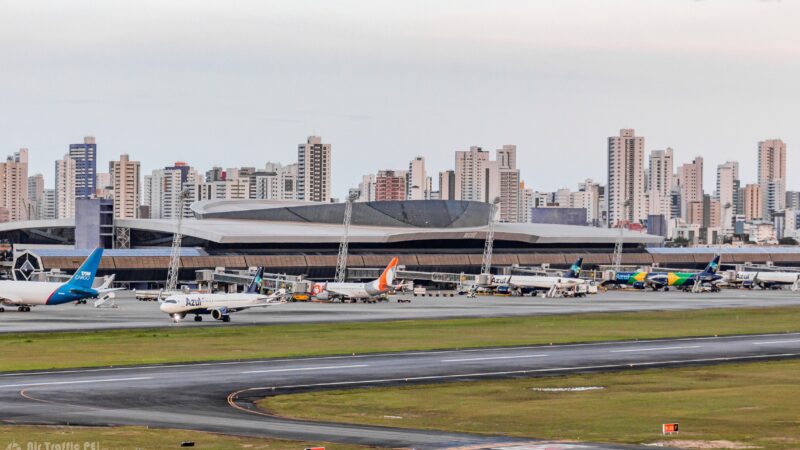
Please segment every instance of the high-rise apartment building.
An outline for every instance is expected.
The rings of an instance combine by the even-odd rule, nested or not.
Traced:
[[[689,222],[689,204],[693,202],[702,202],[703,198],[703,157],[697,156],[692,162],[681,165],[678,170],[678,183],[681,191],[682,211],[682,217]]]
[[[747,222],[763,219],[763,198],[760,184],[747,184],[743,190],[743,207],[744,209],[743,214]]]
[[[532,210],[535,206],[534,201],[534,193],[533,189],[525,187],[524,181],[520,181],[520,207],[519,222],[524,223],[530,223],[532,219]]]
[[[669,148],[662,150],[653,150],[650,154],[649,158],[648,185],[648,212],[652,215],[663,215],[666,220],[671,219],[670,196],[674,175],[674,171],[673,148]]]
[[[256,172],[250,177],[255,178],[254,198],[258,199],[277,200],[296,200],[298,195],[297,190],[298,164],[291,164],[284,166],[279,163],[267,162],[264,172]]]
[[[76,190],[75,186],[76,176],[76,161],[67,153],[62,159],[55,162],[55,218],[73,218],[75,213],[75,208]]]
[[[112,181],[111,174],[107,172],[99,172],[96,174],[96,178],[95,185],[96,185],[95,198],[108,199],[113,198],[113,185]]]
[[[74,195],[77,198],[93,198],[96,191],[96,158],[97,150],[96,141],[93,136],[85,136],[83,144],[69,144],[69,157],[75,161],[74,176],[74,186],[75,190]]]
[[[423,156],[418,156],[409,162],[409,169],[407,173],[406,190],[407,188],[406,199],[411,200],[422,200],[429,199],[431,190],[430,179],[427,175],[425,167],[425,160]]]
[[[588,179],[578,184],[578,194],[572,198],[573,207],[585,207],[587,210],[587,222],[598,227],[602,219],[601,206],[601,200],[604,190],[602,186],[591,179]]]
[[[359,195],[357,201],[362,202],[367,202],[374,201],[376,193],[375,188],[376,178],[375,174],[366,174],[368,175],[363,175],[362,180],[359,184],[358,191]]]
[[[785,198],[785,205],[786,209],[800,210],[800,191],[787,191]]]
[[[376,201],[390,201],[403,200],[406,198],[408,173],[405,171],[383,170],[376,173],[374,188]]]
[[[439,173],[439,195],[441,200],[456,200],[455,183],[455,171],[451,170],[446,170]]]
[[[497,174],[498,167],[497,163],[490,160],[490,153],[477,146],[473,146],[467,151],[455,151],[455,199],[468,201],[491,202],[499,195],[499,180]]]
[[[0,162],[0,208],[2,211],[1,217],[8,221],[28,220],[32,218],[32,214],[28,198],[28,148],[21,148],[19,151],[7,157],[6,162]]]
[[[645,148],[644,137],[635,135],[635,129],[621,129],[619,136],[608,137],[608,183],[607,187],[608,219],[609,226],[615,226],[624,221],[638,222],[646,219],[647,211],[645,192],[645,177],[644,156]]]
[[[38,218],[41,220],[48,220],[56,218],[56,193],[55,189],[43,189],[41,200],[39,203],[37,209]]]
[[[177,218],[179,213],[186,217],[191,217],[190,204],[195,201],[208,199],[208,191],[202,188],[203,180],[199,174],[185,163],[181,162],[171,167],[166,167],[162,169],[153,170],[151,174],[144,177],[143,187],[144,193],[142,197],[142,204],[148,207],[151,218],[163,218],[172,219]],[[182,199],[181,193],[186,189],[187,195]]]
[[[114,206],[114,218],[139,218],[140,194],[140,161],[131,161],[128,154],[121,154],[119,160],[109,162],[109,171],[113,192]]]
[[[500,205],[499,218],[501,222],[521,222],[520,199],[520,171],[516,166],[516,145],[502,145],[504,146],[496,151],[496,161],[498,168]]]
[[[28,177],[27,190],[27,195],[29,206],[28,206],[31,213],[30,219],[35,220],[42,219],[40,212],[41,210],[41,204],[43,200],[44,190],[44,179],[43,175],[39,173]]]
[[[309,136],[306,143],[298,145],[298,192],[300,200],[329,203],[331,199],[331,145],[322,143],[321,136]]]
[[[761,188],[762,202],[762,208],[764,208],[761,214],[763,219],[770,219],[773,212],[782,211],[785,207],[786,177],[786,144],[780,139],[769,139],[758,142],[758,182]]]
[[[721,210],[721,217],[720,224],[723,230],[730,230],[734,227],[733,219],[738,212],[736,208],[739,188],[739,163],[734,161],[728,161],[728,162],[718,165],[717,170],[716,188],[715,197],[719,202]]]

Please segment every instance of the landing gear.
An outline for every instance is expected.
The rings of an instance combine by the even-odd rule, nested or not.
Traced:
[[[0,313],[5,312],[5,309],[2,307],[0,307]]]
[[[19,306],[18,309],[19,312],[28,312],[30,311],[30,307],[28,306]]]
[[[223,315],[221,318],[222,321],[225,322],[230,322],[230,316],[228,315]]]
[[[201,322],[203,320],[202,316],[198,315],[197,314],[194,318],[194,321],[197,322]]]

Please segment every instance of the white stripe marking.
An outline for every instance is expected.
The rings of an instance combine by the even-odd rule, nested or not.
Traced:
[[[765,345],[776,344],[791,343],[795,343],[800,342],[800,338],[795,340],[789,340],[773,341],[757,342],[753,342],[753,345]]]
[[[308,367],[298,368],[272,369],[259,370],[255,370],[240,372],[242,374],[265,373],[285,372],[298,371],[326,370],[339,369],[350,368],[369,367],[365,364],[360,364],[358,365],[325,366]]]
[[[695,348],[699,348],[702,346],[696,345],[692,346],[682,346],[662,347],[658,347],[639,349],[630,349],[616,350],[609,352],[612,353],[635,352],[660,351],[665,350],[686,349]]]
[[[649,362],[600,365],[537,369],[476,373],[445,375],[423,376],[402,378],[380,379],[323,383],[298,385],[255,387],[246,390],[249,391],[306,388],[312,387],[357,385],[364,384],[389,383],[401,381],[418,381],[475,377],[513,375],[524,374],[583,370],[619,368],[650,367],[662,365],[701,363],[754,360],[777,358],[800,357],[800,353],[786,353],[782,354],[744,356],[738,357],[726,357]]]
[[[80,380],[72,381],[50,382],[29,383],[25,383],[5,385],[0,385],[0,388],[15,388],[24,387],[47,386],[94,383],[114,382],[146,380],[153,379],[153,377],[130,377],[128,378],[116,378],[100,379]]]
[[[535,355],[523,355],[511,356],[489,357],[468,358],[458,359],[450,359],[442,360],[442,362],[460,362],[475,361],[496,360],[511,359],[530,358],[545,357],[549,355],[543,354],[537,354]]]

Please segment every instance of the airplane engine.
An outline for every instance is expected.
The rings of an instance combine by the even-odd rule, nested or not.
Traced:
[[[213,319],[217,320],[228,321],[229,317],[227,308],[221,308],[219,309],[215,309],[211,311],[211,315]]]

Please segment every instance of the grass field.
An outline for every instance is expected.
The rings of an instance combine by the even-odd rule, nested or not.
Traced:
[[[0,448],[13,448],[13,441],[23,449],[36,448],[53,448],[53,445],[65,443],[78,443],[75,449],[100,450],[132,450],[139,449],[144,450],[170,448],[179,448],[182,441],[193,441],[197,449],[233,450],[246,449],[295,450],[314,446],[318,443],[239,437],[192,431],[178,430],[151,429],[139,427],[117,427],[113,428],[28,426],[0,426]],[[365,449],[369,447],[321,443],[327,448],[336,450]],[[41,447],[35,447],[36,442]]]
[[[501,318],[284,325],[249,327],[221,327],[14,334],[0,335],[3,356],[0,360],[0,371],[198,361],[361,353],[491,346],[523,345],[687,336],[800,331],[800,307],[725,309],[683,311],[582,314]]]
[[[696,441],[726,440],[767,449],[800,449],[800,360],[715,366],[702,368],[658,369],[639,371],[528,379],[442,384],[411,387],[365,389],[279,396],[258,402],[262,409],[285,416],[368,424],[545,438],[627,443],[650,443],[673,439]],[[664,422],[680,422],[681,434],[673,438],[661,437],[660,428]],[[605,389],[577,392],[541,392],[534,388],[601,387]]]

